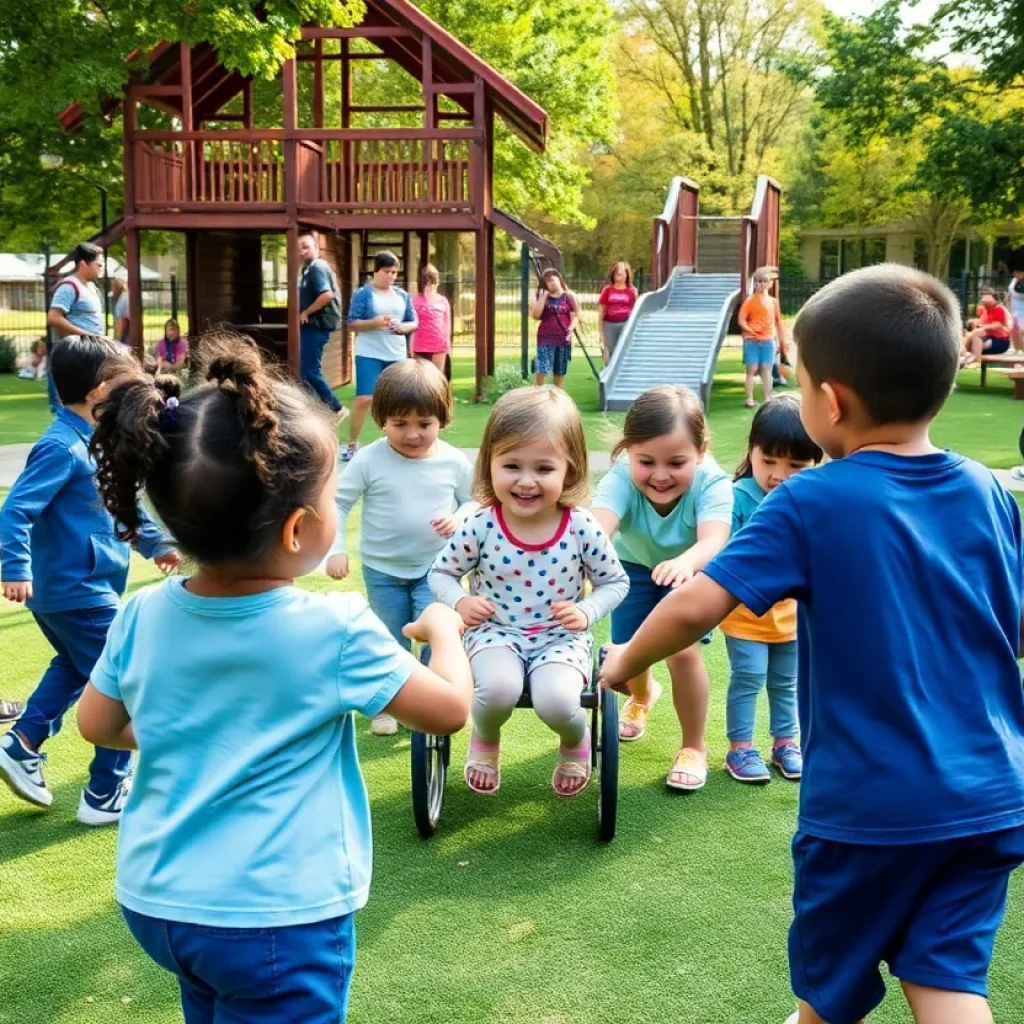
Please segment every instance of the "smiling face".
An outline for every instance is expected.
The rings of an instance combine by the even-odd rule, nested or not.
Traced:
[[[671,509],[692,485],[697,468],[703,459],[705,451],[696,446],[691,435],[682,424],[678,424],[672,431],[647,440],[635,442],[629,449],[630,474],[634,484],[657,509]]]
[[[753,477],[762,490],[769,492],[798,472],[810,468],[814,465],[814,461],[797,459],[787,456],[765,454],[761,447],[755,446],[750,453],[750,461]]]
[[[441,425],[437,416],[411,412],[405,415],[388,416],[384,423],[383,429],[391,448],[404,457],[411,459],[419,459],[427,457],[433,453]]]
[[[562,495],[569,464],[564,454],[546,437],[494,455],[490,464],[491,485],[494,495],[506,511],[520,518],[532,518],[555,509]]]

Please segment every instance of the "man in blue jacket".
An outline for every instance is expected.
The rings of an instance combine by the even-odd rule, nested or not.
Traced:
[[[132,359],[124,349],[109,340],[85,335],[60,339],[54,346],[50,366],[62,405],[52,425],[32,449],[26,465],[0,511],[0,579],[5,599],[26,604],[56,654],[13,729],[0,738],[0,778],[16,796],[41,807],[49,807],[53,799],[42,774],[41,745],[60,730],[63,716],[78,699],[105,644],[106,635],[127,584],[130,550],[115,534],[114,521],[100,501],[95,484],[95,464],[88,449],[94,424],[93,411],[105,394],[106,382]],[[92,826],[118,822],[126,793],[130,753],[96,747],[89,782],[79,802],[78,821]],[[146,519],[138,549],[165,573],[179,564],[179,556],[153,522]]]

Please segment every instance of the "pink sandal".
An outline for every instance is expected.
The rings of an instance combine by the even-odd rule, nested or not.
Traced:
[[[500,743],[483,743],[474,732],[471,736],[469,748],[464,768],[464,777],[466,784],[470,790],[479,795],[490,796],[496,795],[500,787]],[[479,772],[489,777],[493,775],[495,784],[492,788],[482,788],[472,783],[470,778],[471,772]]]
[[[552,778],[552,786],[557,796],[565,798],[576,797],[586,789],[591,777],[591,744],[589,728],[580,746],[573,750],[567,750],[563,746],[559,747],[556,766]],[[559,789],[559,781],[583,781],[578,789],[568,792]]]

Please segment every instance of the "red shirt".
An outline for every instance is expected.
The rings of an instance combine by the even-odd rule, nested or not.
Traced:
[[[638,290],[632,286],[618,288],[612,285],[606,285],[599,295],[598,304],[605,307],[604,320],[610,323],[621,323],[627,321],[638,297]]]
[[[979,317],[981,324],[985,329],[985,336],[992,338],[1004,339],[1010,337],[1011,333],[1010,317],[1007,309],[1001,304],[997,304],[991,307],[983,306],[979,307]]]

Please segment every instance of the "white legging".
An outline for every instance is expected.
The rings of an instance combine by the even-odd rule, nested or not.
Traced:
[[[471,659],[474,687],[472,718],[476,735],[486,743],[498,743],[501,728],[511,715],[523,691],[525,676],[523,663],[510,648],[490,647],[477,652]],[[558,734],[565,749],[577,749],[584,739],[587,723],[587,713],[581,706],[581,697],[584,681],[577,669],[565,664],[547,663],[536,668],[529,675],[530,691],[534,709],[543,722]]]

